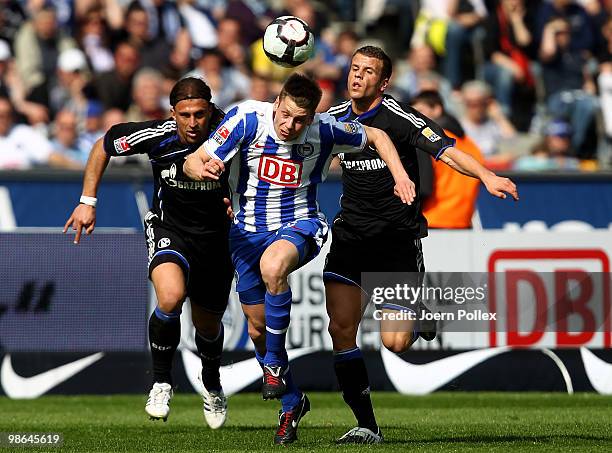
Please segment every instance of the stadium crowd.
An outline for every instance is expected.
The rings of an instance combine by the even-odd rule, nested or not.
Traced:
[[[317,55],[298,69],[315,77],[324,92],[318,111],[323,111],[345,98],[346,80],[351,54],[362,42],[376,40],[396,59],[390,93],[406,103],[422,90],[437,90],[443,96],[448,111],[459,119],[462,127],[480,149],[488,166],[504,170],[602,170],[612,166],[612,0],[603,0],[283,0],[27,0],[0,0],[0,169],[25,169],[41,165],[77,169],[83,168],[93,143],[117,122],[167,118],[169,113],[168,94],[175,82],[185,75],[201,76],[212,89],[212,101],[225,110],[243,99],[273,100],[291,70],[276,66],[264,55],[260,41],[266,25],[276,16],[288,14],[303,18],[315,30]],[[123,159],[119,165],[143,163],[136,158]]]

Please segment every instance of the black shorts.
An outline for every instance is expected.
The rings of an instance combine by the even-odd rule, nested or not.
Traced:
[[[331,280],[362,287],[361,274],[365,272],[405,272],[424,273],[425,269],[420,239],[393,235],[381,235],[375,238],[359,239],[340,221],[334,222],[332,229],[332,241],[330,251],[327,256],[324,271],[324,281]]]
[[[192,303],[197,305],[210,312],[220,314],[224,312],[227,306],[233,277],[233,268],[229,251],[228,232],[198,236],[181,233],[166,227],[156,214],[150,212],[146,215],[144,223],[146,240],[148,252],[148,265],[149,279],[154,268],[162,263],[171,262],[180,266],[184,273],[187,284],[187,295]]]

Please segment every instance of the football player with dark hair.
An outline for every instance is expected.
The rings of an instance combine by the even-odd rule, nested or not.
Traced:
[[[425,152],[462,173],[480,179],[492,195],[502,198],[509,194],[517,201],[518,193],[514,183],[489,171],[470,156],[454,148],[455,141],[447,136],[441,127],[408,105],[397,101],[385,93],[392,71],[391,61],[382,49],[369,45],[356,50],[352,57],[348,78],[348,89],[350,100],[328,110],[338,121],[356,121],[364,125],[381,129],[389,135],[411,180],[417,185],[415,200],[410,204],[404,204],[394,196],[393,179],[387,167],[379,158],[375,148],[371,146],[359,153],[339,154],[342,169],[343,191],[340,211],[332,225],[332,242],[324,270],[327,309],[330,319],[329,330],[333,342],[335,371],[345,402],[351,407],[359,424],[339,439],[338,443],[378,443],[384,440],[375,418],[369,393],[369,382],[366,367],[356,340],[357,332],[362,315],[362,272],[408,273],[415,276],[423,276],[424,266],[420,240],[427,235],[427,223],[421,211],[421,200],[419,194],[419,173],[416,152]],[[397,353],[407,350],[420,336],[431,341],[435,336],[435,330],[425,330],[413,320],[398,321],[382,320],[381,325],[381,339],[386,348]],[[409,307],[392,304],[381,304],[382,313],[402,311],[417,313],[424,307],[418,303]]]
[[[226,420],[227,406],[219,377],[220,360],[223,347],[223,325],[221,320],[227,306],[233,273],[228,247],[229,222],[223,200],[229,194],[226,177],[216,181],[194,182],[183,174],[183,160],[206,140],[224,117],[224,113],[211,102],[211,90],[203,80],[191,77],[177,81],[170,94],[172,118],[134,123],[122,123],[114,126],[94,144],[85,170],[81,201],[65,224],[64,233],[70,227],[77,232],[74,241],[78,244],[83,228],[88,235],[93,232],[96,221],[97,189],[110,158],[147,153],[154,172],[154,193],[152,207],[144,219],[149,275],[155,289],[158,303],[149,320],[149,336],[153,365],[153,384],[145,409],[151,419],[167,419],[170,409],[169,402],[173,395],[171,370],[173,357],[180,341],[180,317],[182,305],[188,296],[191,302],[192,320],[196,330],[195,341],[202,363],[201,379],[204,417],[212,429],[220,428]]]

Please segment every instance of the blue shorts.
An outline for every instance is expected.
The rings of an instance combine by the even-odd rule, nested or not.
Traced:
[[[260,270],[260,259],[266,249],[274,242],[278,240],[288,240],[296,246],[299,256],[299,268],[317,256],[327,238],[328,228],[327,224],[323,219],[315,218],[288,222],[277,230],[265,232],[248,232],[232,224],[229,237],[231,258],[235,268],[236,280],[236,292],[247,296],[241,298],[241,303],[252,304],[263,303],[263,297],[265,289]],[[257,290],[248,291],[257,288]]]

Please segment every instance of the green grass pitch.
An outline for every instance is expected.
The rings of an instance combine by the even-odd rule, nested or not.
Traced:
[[[480,452],[535,451],[575,452],[612,451],[612,398],[591,394],[491,393],[439,393],[423,397],[409,397],[391,393],[372,393],[376,411],[385,436],[385,444],[375,446],[336,446],[332,441],[354,425],[353,416],[336,393],[309,393],[313,409],[301,422],[298,442],[286,448],[296,451],[399,451],[422,452],[476,451]],[[84,452],[194,452],[231,451],[238,452],[269,451],[274,448],[272,441],[276,422],[277,402],[263,401],[258,394],[242,394],[230,398],[228,423],[220,430],[212,431],[204,425],[199,396],[191,394],[177,394],[172,401],[170,418],[167,423],[148,420],[144,412],[145,396],[50,396],[28,401],[0,398],[0,432],[58,432],[64,435],[64,445],[60,448],[21,448],[17,451]],[[17,450],[0,447],[0,452]]]

